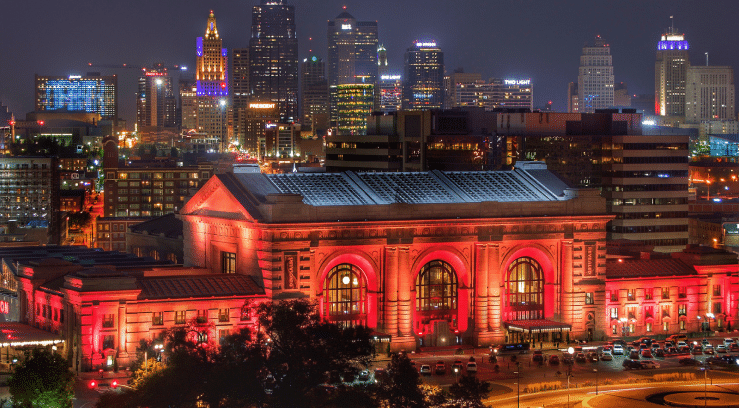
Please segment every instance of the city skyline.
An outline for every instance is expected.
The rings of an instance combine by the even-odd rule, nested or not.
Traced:
[[[674,16],[674,26],[690,40],[693,64],[705,65],[704,53],[709,52],[711,65],[739,66],[739,57],[731,52],[734,26],[729,24],[728,1],[716,1],[704,4],[696,1],[671,2],[658,0],[651,3],[603,1],[594,8],[589,2],[572,0],[558,5],[536,1],[496,4],[473,0],[454,5],[438,0],[410,1],[398,6],[382,0],[370,3],[329,1],[312,8],[307,0],[294,0],[287,3],[295,6],[300,60],[312,52],[326,59],[326,22],[340,14],[343,6],[360,21],[378,21],[379,42],[387,47],[390,72],[402,73],[403,53],[414,40],[433,38],[444,51],[447,74],[460,66],[467,72],[480,72],[483,78],[529,77],[536,88],[534,106],[541,106],[552,99],[556,111],[566,111],[567,84],[575,80],[582,45],[600,33],[611,44],[616,82],[628,83],[629,94],[652,94],[654,87],[654,58],[659,37],[670,24],[670,15]],[[33,75],[83,75],[89,72],[119,75],[120,114],[131,129],[135,116],[135,91],[139,70],[88,67],[86,63],[149,66],[155,62],[194,67],[193,46],[196,37],[202,36],[202,16],[212,8],[219,17],[219,29],[228,50],[248,46],[251,10],[259,1],[248,1],[235,5],[221,0],[203,4],[194,1],[145,3],[138,1],[100,6],[89,1],[80,1],[72,13],[68,6],[52,3],[43,6],[10,3],[5,10],[15,18],[9,20],[3,55],[7,63],[0,65],[0,101],[20,118],[33,109]]]

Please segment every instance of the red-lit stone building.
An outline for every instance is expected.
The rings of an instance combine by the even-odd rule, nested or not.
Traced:
[[[306,297],[316,301],[324,318],[342,324],[364,324],[390,338],[393,349],[460,344],[482,345],[527,339],[548,340],[602,337],[606,272],[605,224],[613,217],[605,215],[605,203],[596,189],[570,189],[541,163],[519,163],[517,170],[496,172],[348,173],[318,174],[219,174],[210,179],[182,209],[185,266],[209,268],[212,272],[250,276],[262,286],[268,299]]]

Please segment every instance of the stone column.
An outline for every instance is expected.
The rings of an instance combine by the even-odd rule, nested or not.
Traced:
[[[126,332],[127,334],[126,309],[126,303],[120,301],[118,311],[118,336],[119,342],[118,347],[119,357],[123,357],[122,354],[127,354],[127,339]]]
[[[560,304],[562,309],[561,314],[563,322],[573,325],[573,331],[577,329],[574,326],[573,293],[573,258],[573,245],[572,241],[561,241],[561,252],[560,275],[562,284],[561,289],[561,299]]]
[[[400,336],[412,336],[411,285],[411,278],[412,272],[410,269],[409,248],[405,247],[399,249],[398,258],[398,327]]]
[[[494,341],[499,342],[503,342],[505,338],[505,334],[502,325],[502,304],[504,297],[504,287],[502,287],[504,280],[500,257],[500,247],[498,243],[493,243],[488,245],[488,274],[489,278],[488,283],[488,324]]]
[[[392,337],[396,337],[398,333],[398,255],[396,247],[387,247],[385,250],[385,269],[386,273],[384,279],[385,288],[384,299],[384,331]]]
[[[475,246],[476,252],[475,287],[475,306],[474,325],[475,335],[479,344],[488,340],[489,334],[488,309],[488,244],[479,244]]]

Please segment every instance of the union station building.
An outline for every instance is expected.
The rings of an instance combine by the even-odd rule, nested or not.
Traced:
[[[253,306],[260,302],[305,298],[315,301],[323,318],[344,325],[366,325],[394,350],[461,345],[476,346],[531,341],[603,340],[616,337],[651,336],[733,329],[738,319],[739,266],[736,254],[714,248],[692,247],[668,256],[606,243],[607,222],[606,203],[595,189],[571,189],[540,162],[518,162],[515,171],[467,172],[264,174],[225,173],[212,176],[176,215],[182,222],[184,265],[121,253],[68,247],[42,247],[2,250],[2,295],[10,307],[5,321],[17,321],[58,335],[63,344],[60,350],[78,371],[114,365],[125,367],[136,358],[135,350],[141,340],[155,341],[170,327],[187,327],[196,340],[213,342],[242,327],[254,327]],[[2,363],[13,353],[1,354]],[[9,343],[0,337],[0,347]]]

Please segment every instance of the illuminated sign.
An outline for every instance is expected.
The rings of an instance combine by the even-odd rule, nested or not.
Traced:
[[[67,78],[71,80],[76,79],[81,79],[81,76],[79,75],[71,75]]]
[[[153,72],[146,72],[145,75],[148,76],[163,76],[167,75],[165,73]]]
[[[434,42],[417,42],[416,45],[418,47],[435,47],[438,45]]]
[[[342,24],[341,28],[343,29],[341,30],[350,30],[352,29],[351,24]]]
[[[381,80],[397,80],[401,79],[401,75],[382,75],[381,78]]]
[[[9,307],[9,303],[6,301],[0,301],[0,313],[4,314],[8,314],[10,311]]]
[[[275,108],[276,104],[274,103],[250,103],[248,108],[259,109],[271,109]]]
[[[530,85],[531,81],[530,79],[522,80],[511,80],[508,79],[504,80],[505,85]]]

